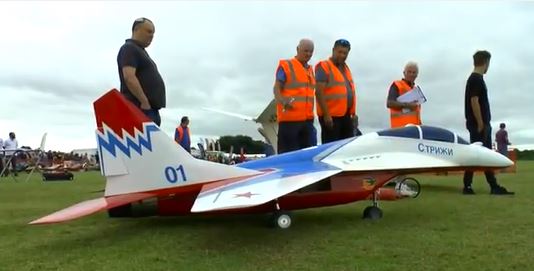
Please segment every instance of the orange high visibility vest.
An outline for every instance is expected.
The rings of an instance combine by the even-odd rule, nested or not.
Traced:
[[[174,140],[178,143],[182,142],[184,135],[184,129],[180,124],[176,129],[176,130],[178,137]],[[189,140],[191,140],[190,131],[189,127],[187,130]]]
[[[420,125],[421,123],[420,115],[421,107],[419,104],[416,109],[412,111],[404,112],[398,109],[390,108],[390,116],[391,128],[403,127],[408,124]],[[413,88],[406,81],[402,80],[393,81],[399,92],[399,96],[407,92]]]
[[[337,117],[345,116],[347,112],[347,105],[348,105],[346,84],[344,76],[331,60],[320,61],[316,66],[316,69],[320,65],[328,77],[328,81],[323,94],[330,116]],[[349,67],[345,64],[344,72],[346,77],[349,81],[354,99],[351,107],[348,112],[351,116],[355,115],[356,104],[355,85]],[[318,105],[317,110],[318,116],[323,116],[322,108]]]
[[[314,116],[313,112],[314,106],[314,97],[315,79],[312,67],[305,68],[296,58],[288,60],[280,60],[278,67],[283,69],[286,75],[286,80],[280,92],[283,97],[291,101],[291,109],[284,109],[283,104],[277,102],[277,118],[278,122],[300,121],[313,120]]]

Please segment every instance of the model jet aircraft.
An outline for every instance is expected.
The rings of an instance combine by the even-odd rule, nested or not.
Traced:
[[[470,144],[452,132],[441,128],[425,126],[411,126],[381,131],[240,164],[236,166],[220,164],[194,158],[170,138],[116,90],[111,90],[94,103],[97,126],[97,138],[102,173],[106,180],[105,197],[86,201],[36,220],[30,224],[58,223],[82,217],[111,208],[110,215],[129,210],[132,203],[156,198],[158,215],[169,215],[199,213],[251,213],[258,212],[273,213],[273,223],[282,229],[291,226],[291,210],[337,205],[371,198],[374,204],[364,209],[364,217],[377,218],[382,217],[382,212],[377,206],[382,186],[396,176],[416,173],[455,170],[479,170],[504,168],[513,164],[509,159],[476,143]]]

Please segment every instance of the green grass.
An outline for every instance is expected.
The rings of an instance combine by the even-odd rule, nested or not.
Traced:
[[[462,175],[436,176],[423,175],[417,177],[424,185],[420,198],[381,203],[385,218],[375,222],[361,220],[362,211],[370,202],[359,202],[347,205],[294,212],[292,227],[286,230],[278,230],[266,227],[264,215],[228,216],[157,217],[110,219],[104,212],[67,223],[54,225],[28,226],[27,222],[86,199],[99,197],[102,193],[94,192],[103,188],[104,182],[98,172],[78,173],[74,182],[41,182],[37,173],[29,182],[24,183],[25,175],[18,178],[18,183],[9,178],[0,178],[0,270],[532,270],[534,259],[530,257],[534,249],[534,216],[532,210],[534,203],[534,162],[519,161],[517,174],[498,174],[499,183],[518,193],[514,196],[490,196],[488,187],[482,175],[477,175],[474,182],[475,196],[460,195]]]

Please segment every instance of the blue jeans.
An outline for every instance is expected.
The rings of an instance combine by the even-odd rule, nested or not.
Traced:
[[[311,138],[310,133],[312,132],[310,128],[313,124],[312,119],[307,121],[300,121],[278,122],[278,154],[297,150],[305,148],[312,146],[310,140]]]
[[[141,109],[143,113],[157,125],[160,126],[161,122],[161,118],[159,112],[159,110],[153,109],[146,110],[142,109]]]

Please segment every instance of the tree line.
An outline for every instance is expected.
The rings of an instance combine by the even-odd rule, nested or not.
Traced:
[[[534,160],[534,150],[526,150],[522,151],[516,150],[517,152],[517,160]]]

